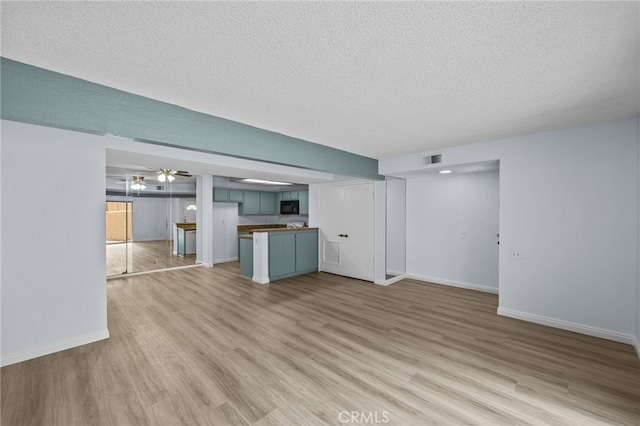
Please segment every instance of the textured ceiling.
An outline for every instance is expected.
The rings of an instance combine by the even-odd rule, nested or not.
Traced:
[[[640,2],[459,2],[381,3],[353,2],[2,2],[1,54],[5,57],[185,107],[367,156],[377,158],[633,116],[640,114],[639,53]]]

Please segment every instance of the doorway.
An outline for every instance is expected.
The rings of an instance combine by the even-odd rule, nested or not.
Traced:
[[[184,192],[175,197],[171,181],[160,185],[151,185],[153,176],[140,177],[144,171],[121,171],[122,178],[111,179],[113,187],[107,190],[107,196],[105,207],[106,235],[106,277],[117,277],[133,273],[147,272],[176,267],[192,266],[196,264],[196,253],[174,253],[175,232],[176,222],[191,219],[195,222],[195,214],[191,214],[190,206],[195,204],[195,198],[185,196]]]
[[[370,183],[349,185],[320,187],[319,193],[320,262],[320,270],[326,272],[369,281],[374,281],[374,184]]]

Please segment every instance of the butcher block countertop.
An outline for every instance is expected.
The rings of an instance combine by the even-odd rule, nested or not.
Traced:
[[[258,229],[254,229],[250,231],[252,232],[289,232],[313,230],[317,230],[320,228],[314,227],[292,227],[290,228],[274,228]]]
[[[182,229],[186,231],[192,231],[196,230],[196,223],[176,223],[176,227]]]
[[[282,228],[286,228],[286,224],[258,224],[254,225],[238,225],[237,227],[237,231],[240,232],[247,232],[252,231],[256,229],[265,229]]]

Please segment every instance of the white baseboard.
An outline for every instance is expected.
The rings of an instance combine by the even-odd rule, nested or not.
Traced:
[[[640,340],[637,338],[635,338],[634,347],[639,358],[640,358]]]
[[[2,357],[0,360],[0,366],[4,367],[10,365],[47,355],[57,352],[69,349],[91,343],[109,338],[109,333],[108,328],[99,332],[94,333],[63,341],[51,344],[23,352]]]
[[[270,283],[270,281],[268,277],[260,277],[256,275],[255,274],[252,278],[252,281],[261,284],[266,284]]]
[[[232,258],[228,258],[214,259],[213,262],[215,266],[215,264],[224,263],[238,261],[238,257],[230,257]]]
[[[397,275],[392,278],[382,281],[374,281],[374,284],[378,285],[387,286],[400,281],[407,277],[407,275],[403,273],[399,273],[393,275]]]
[[[635,346],[638,352],[637,341],[633,335],[572,322],[528,313],[499,307],[497,311],[498,315],[509,317],[561,329],[587,335],[627,344]]]
[[[450,286],[456,287],[489,293],[498,294],[498,288],[484,285],[463,282],[432,277],[425,276],[413,274],[406,274],[403,278],[407,278],[431,283]]]

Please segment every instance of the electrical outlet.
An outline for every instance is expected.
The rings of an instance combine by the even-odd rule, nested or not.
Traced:
[[[511,254],[511,258],[516,260],[520,260],[522,259],[522,255],[520,251],[518,250],[512,250]]]

